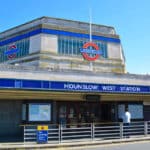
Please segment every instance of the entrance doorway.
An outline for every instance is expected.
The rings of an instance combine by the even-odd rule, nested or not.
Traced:
[[[114,121],[114,109],[112,103],[108,103],[92,102],[58,102],[57,105],[57,117],[58,123],[60,123],[64,125],[67,124],[85,123],[98,122],[109,122]]]
[[[116,103],[112,102],[108,102],[110,103],[102,103],[101,106],[101,121],[104,122],[116,122],[118,120],[118,116],[117,107]]]

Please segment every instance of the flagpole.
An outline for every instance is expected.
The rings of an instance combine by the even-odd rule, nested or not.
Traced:
[[[92,10],[93,9],[89,8],[89,29],[90,27],[89,31],[90,33],[89,32],[90,42],[92,42]],[[93,71],[93,64],[91,60],[90,63],[90,70]]]
[[[89,12],[89,16],[90,20],[88,21],[90,21],[89,26],[90,24],[90,42],[92,42],[92,11],[90,7]]]

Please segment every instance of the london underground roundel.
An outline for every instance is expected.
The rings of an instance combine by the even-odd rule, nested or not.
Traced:
[[[88,42],[84,44],[82,49],[80,49],[80,51],[85,59],[89,61],[94,61],[98,59],[102,53],[101,52],[99,48],[95,43],[91,42]]]
[[[16,53],[20,50],[18,49],[17,48],[15,44],[13,44],[9,46],[8,47],[7,51],[5,51],[5,56],[6,54],[8,59],[12,59],[16,57]]]

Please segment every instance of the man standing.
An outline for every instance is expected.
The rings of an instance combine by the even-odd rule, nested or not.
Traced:
[[[125,125],[129,125],[131,121],[131,115],[129,111],[128,112],[128,107],[127,109],[126,107],[125,112],[123,119],[123,122]]]
[[[123,123],[124,127],[123,131],[124,129],[124,134],[126,138],[129,138],[130,136],[130,132],[129,127],[131,120],[131,116],[130,111],[129,113],[127,106],[125,109],[125,113],[123,117]]]

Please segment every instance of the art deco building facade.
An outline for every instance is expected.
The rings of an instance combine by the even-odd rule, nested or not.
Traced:
[[[22,130],[20,125],[25,124],[35,124],[42,123],[46,124],[53,123],[60,123],[65,126],[68,123],[101,122],[120,121],[125,110],[125,107],[128,107],[132,114],[132,120],[149,120],[150,106],[150,76],[146,75],[139,75],[126,73],[124,52],[121,43],[121,41],[114,28],[107,26],[92,24],[92,41],[90,41],[89,30],[89,23],[46,17],[42,17],[37,19],[0,33],[0,118],[1,122],[0,127],[0,136],[2,137],[21,136]]]

